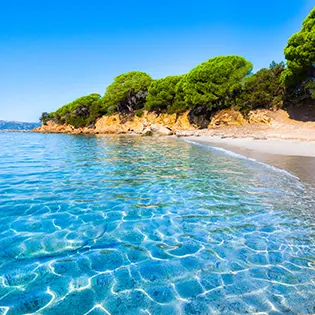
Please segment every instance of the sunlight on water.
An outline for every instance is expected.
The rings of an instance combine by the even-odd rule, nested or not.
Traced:
[[[177,140],[128,137],[97,137],[2,133],[0,137],[1,148],[0,153],[0,314],[247,314],[314,314],[315,270],[314,193],[294,177],[272,168],[216,150],[210,150]]]

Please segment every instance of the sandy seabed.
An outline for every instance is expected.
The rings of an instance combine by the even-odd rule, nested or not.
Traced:
[[[278,139],[257,140],[252,138],[222,138],[215,136],[192,136],[185,138],[186,140],[209,146],[222,148],[247,157],[287,171],[301,179],[301,181],[308,183],[315,187],[315,141],[288,140]]]

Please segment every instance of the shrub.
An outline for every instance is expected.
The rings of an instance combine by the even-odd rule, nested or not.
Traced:
[[[142,117],[144,113],[144,110],[143,109],[139,109],[135,111],[135,115],[138,117]]]
[[[280,77],[285,68],[284,62],[278,63],[272,62],[268,70],[266,67],[262,69],[255,74],[246,78],[242,91],[240,95],[237,100],[237,108],[246,113],[252,109],[261,108],[279,107],[282,105],[284,90],[284,88],[281,82]]]

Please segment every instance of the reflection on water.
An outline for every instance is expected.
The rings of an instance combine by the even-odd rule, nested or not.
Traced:
[[[0,184],[0,313],[7,314],[151,314],[232,314],[258,313],[281,314],[314,313],[315,271],[314,194],[307,186],[288,174],[256,163],[172,139],[160,139],[129,137],[95,137],[5,133],[0,135],[1,147]]]

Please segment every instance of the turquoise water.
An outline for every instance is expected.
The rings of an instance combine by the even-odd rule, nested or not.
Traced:
[[[314,212],[315,196],[312,190],[290,174],[213,149],[208,149],[178,140],[128,137],[94,137],[55,135],[0,133],[0,314],[250,314],[310,314],[315,312],[315,247]]]

